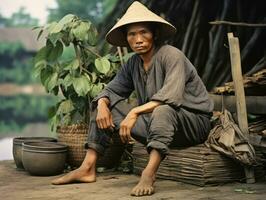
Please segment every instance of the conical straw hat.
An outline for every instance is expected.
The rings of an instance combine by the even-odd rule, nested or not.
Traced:
[[[158,23],[158,25],[159,35],[161,40],[165,40],[174,35],[176,31],[176,28],[171,24],[159,16],[155,14],[142,4],[140,2],[136,1],[131,4],[131,5],[127,10],[125,14],[122,17],[107,34],[106,37],[107,42],[108,42],[113,45],[118,46],[127,46],[128,44],[126,38],[125,33],[123,30],[124,26],[132,23],[141,22],[151,22]]]

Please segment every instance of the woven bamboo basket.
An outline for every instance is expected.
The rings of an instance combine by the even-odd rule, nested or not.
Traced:
[[[75,125],[64,126],[58,127],[57,131],[58,137],[58,141],[68,146],[69,148],[67,158],[67,163],[71,168],[75,168],[79,167],[84,159],[86,154],[85,143],[87,142],[88,132],[88,126],[84,124],[73,124]],[[119,164],[120,159],[123,153],[124,147],[122,143],[118,134],[114,132],[112,139],[112,143],[103,156],[100,156],[98,160],[97,161],[97,166],[102,167],[111,168]]]
[[[88,128],[88,126],[84,124],[73,124],[75,125],[64,126],[58,127],[57,131],[58,137],[58,141],[68,146],[69,148],[67,158],[67,162],[70,167],[73,168],[79,167],[85,157],[86,153],[85,144],[87,140]]]

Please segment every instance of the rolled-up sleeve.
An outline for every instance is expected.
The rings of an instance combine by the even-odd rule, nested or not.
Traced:
[[[185,86],[186,75],[185,72],[185,59],[183,54],[179,52],[175,51],[169,51],[167,55],[162,55],[164,56],[163,63],[164,61],[165,71],[165,77],[163,85],[161,89],[151,97],[151,100],[163,102],[163,103],[168,104],[174,107],[178,107],[182,105],[183,97]]]
[[[94,108],[97,106],[97,102],[100,98],[107,97],[110,101],[110,107],[112,107],[120,101],[125,99],[128,98],[134,89],[131,72],[130,66],[129,62],[122,67],[111,82],[109,82],[105,89],[94,98],[92,102],[92,108]]]

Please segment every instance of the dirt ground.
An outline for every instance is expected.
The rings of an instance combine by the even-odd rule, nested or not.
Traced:
[[[138,182],[138,177],[134,175],[121,174],[115,173],[103,173],[99,175],[96,183],[84,184],[72,184],[60,186],[55,186],[50,184],[51,180],[56,177],[41,177],[31,176],[26,172],[17,170],[13,161],[0,161],[0,200],[71,200],[116,200],[139,199],[172,200],[176,199],[183,200],[251,200],[262,200],[266,199],[266,181],[253,184],[232,183],[219,186],[203,187],[199,187],[178,182],[163,180],[157,180],[155,184],[156,193],[154,195],[147,197],[133,197],[129,196],[130,190]]]

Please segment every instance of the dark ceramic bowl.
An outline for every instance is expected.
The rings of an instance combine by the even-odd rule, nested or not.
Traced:
[[[50,142],[24,142],[22,148],[22,159],[23,165],[26,171],[28,171],[31,175],[44,176],[48,176],[57,175],[63,172],[63,171],[65,167],[67,152],[68,147],[66,145],[58,143]]]
[[[26,142],[30,142],[30,141],[34,142],[45,141],[50,142],[54,142],[58,141],[54,138],[50,137],[17,137],[13,139],[13,157],[16,165],[18,169],[24,169],[22,161],[22,143]]]

